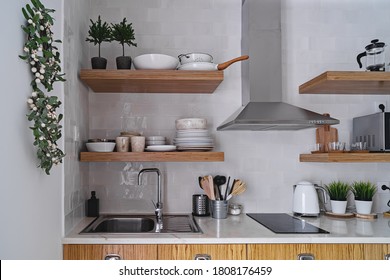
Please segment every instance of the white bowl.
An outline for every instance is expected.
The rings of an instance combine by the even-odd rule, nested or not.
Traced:
[[[160,141],[165,141],[165,137],[163,136],[147,136],[146,139],[146,141],[157,141],[155,140]]]
[[[196,129],[205,129],[207,125],[207,120],[202,118],[188,118],[184,119],[179,119],[175,121],[176,127],[177,130]]]
[[[92,143],[86,143],[87,150],[90,152],[113,152],[116,144],[111,142],[94,142]]]
[[[166,141],[164,140],[149,140],[151,141],[146,141],[146,146],[153,145],[165,145],[166,143]]]
[[[188,53],[186,54],[182,54],[178,56],[180,63],[183,64],[194,62],[212,62],[213,58],[210,54],[204,53]]]
[[[172,70],[176,69],[179,63],[179,59],[168,55],[160,54],[146,54],[135,57],[133,60],[133,62],[135,69],[142,70]]]

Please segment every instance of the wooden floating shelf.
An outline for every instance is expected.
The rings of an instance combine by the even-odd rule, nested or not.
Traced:
[[[390,72],[374,72],[352,71],[327,71],[305,83],[299,86],[299,93],[302,94],[390,94]]]
[[[213,93],[223,80],[224,76],[223,71],[200,71],[166,70],[108,70],[80,69],[80,79],[86,83],[94,92],[107,93],[209,93]]]
[[[219,162],[224,161],[224,152],[186,152],[129,152],[125,153],[113,152],[80,152],[80,161],[85,162]]]
[[[357,153],[348,152],[344,153],[327,153],[305,154],[300,154],[300,162],[320,162],[324,163],[331,162],[349,162],[353,163],[354,162],[358,163],[369,162],[390,162],[390,153]]]

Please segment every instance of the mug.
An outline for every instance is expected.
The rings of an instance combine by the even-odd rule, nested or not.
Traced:
[[[145,147],[145,137],[143,136],[132,136],[131,139],[131,151],[134,152],[143,152]]]
[[[130,139],[129,137],[119,136],[120,137],[116,137],[116,146],[117,152],[128,152],[129,150]]]

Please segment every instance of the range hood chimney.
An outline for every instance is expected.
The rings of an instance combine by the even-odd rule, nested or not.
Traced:
[[[216,129],[220,131],[225,130],[296,130],[315,127],[326,124],[331,125],[338,124],[339,120],[335,119],[307,110],[282,102],[282,63],[281,59],[282,55],[281,48],[281,0],[242,0],[242,53],[249,55],[249,59],[241,63],[242,75],[242,100],[243,106],[222,124]]]

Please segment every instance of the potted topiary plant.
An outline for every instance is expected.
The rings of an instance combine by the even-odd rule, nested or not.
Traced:
[[[356,212],[360,214],[370,214],[371,212],[372,205],[373,201],[372,201],[377,189],[376,187],[377,186],[372,183],[368,181],[359,181],[353,183],[351,189],[353,193],[355,198]]]
[[[334,181],[329,184],[330,185],[325,185],[327,191],[329,195],[331,202],[332,212],[336,214],[345,214],[346,210],[347,203],[347,199],[350,188],[350,184],[339,181]]]
[[[92,57],[91,59],[92,69],[106,69],[107,62],[106,58],[101,57],[101,43],[104,42],[111,42],[111,29],[109,25],[105,22],[101,21],[100,15],[99,14],[98,19],[95,23],[90,19],[92,25],[89,26],[90,30],[89,28],[88,35],[90,36],[86,38],[86,41],[93,43],[94,45],[98,45],[98,57]]]
[[[111,37],[111,41],[115,41],[119,42],[120,45],[122,45],[122,56],[117,57],[116,59],[117,69],[130,69],[131,67],[131,57],[129,56],[125,56],[125,43],[129,46],[133,46],[137,47],[137,43],[134,43],[135,38],[134,34],[134,30],[132,26],[132,23],[127,24],[127,19],[125,18],[124,17],[123,21],[117,24],[113,24],[111,23],[112,28]]]

